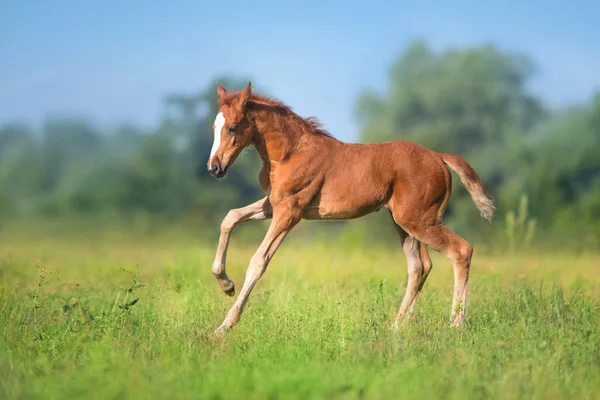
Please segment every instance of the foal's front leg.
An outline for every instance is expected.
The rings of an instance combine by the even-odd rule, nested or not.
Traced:
[[[295,210],[275,210],[272,222],[266,235],[258,249],[252,258],[248,267],[244,284],[236,301],[224,320],[215,333],[218,337],[232,327],[239,321],[245,305],[253,288],[266,269],[275,252],[290,230],[297,224],[300,219],[300,214]]]
[[[216,254],[213,264],[212,270],[222,290],[231,297],[235,294],[235,288],[234,284],[229,278],[226,273],[226,255],[231,233],[239,225],[244,222],[250,221],[265,220],[272,217],[272,209],[268,196],[247,206],[237,209],[231,209],[221,223],[221,231]]]

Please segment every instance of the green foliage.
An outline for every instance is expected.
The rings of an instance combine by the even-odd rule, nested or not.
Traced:
[[[418,42],[409,47],[392,66],[389,77],[389,88],[385,97],[369,93],[359,99],[357,112],[364,125],[363,139],[367,141],[396,140],[400,138],[417,141],[436,150],[459,154],[468,154],[490,143],[501,143],[509,129],[526,129],[534,125],[543,115],[541,103],[524,90],[524,84],[531,74],[531,62],[525,56],[502,53],[492,46],[463,50],[451,50],[439,55],[432,53],[424,43]]]

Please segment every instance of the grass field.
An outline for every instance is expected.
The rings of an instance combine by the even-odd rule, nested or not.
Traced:
[[[465,328],[451,329],[448,322],[452,291],[452,268],[442,257],[434,254],[434,269],[418,303],[413,323],[396,334],[389,330],[406,283],[406,266],[401,250],[358,247],[336,241],[311,243],[291,237],[285,242],[255,290],[240,324],[221,342],[211,336],[234,300],[221,293],[210,271],[216,243],[187,235],[164,235],[154,238],[133,237],[123,233],[110,235],[10,235],[5,231],[0,242],[0,398],[85,399],[282,398],[321,398],[548,399],[600,399],[600,264],[598,254],[536,253],[497,256],[475,249],[467,311],[470,320]],[[240,286],[254,247],[242,243],[237,232],[230,247],[228,266],[230,277]]]

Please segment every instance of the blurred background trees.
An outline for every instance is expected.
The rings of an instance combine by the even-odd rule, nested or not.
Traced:
[[[146,130],[133,126],[122,126],[110,131],[100,131],[91,121],[70,117],[52,118],[36,133],[24,125],[8,124],[0,127],[0,195],[1,213],[7,218],[35,214],[43,215],[96,214],[106,212],[121,214],[141,212],[179,216],[192,212],[206,218],[218,217],[232,207],[241,205],[262,195],[257,179],[261,164],[257,155],[250,151],[243,152],[225,182],[218,182],[206,172],[206,165],[213,139],[212,124],[218,108],[215,89],[217,80],[232,88],[245,86],[248,81],[223,77],[210,83],[196,94],[170,94],[164,97],[164,116],[157,128]]]
[[[361,142],[411,140],[441,152],[462,155],[475,167],[498,202],[498,218],[493,226],[479,217],[466,192],[454,177],[454,192],[447,214],[448,222],[461,232],[489,233],[492,229],[500,232],[508,211],[517,207],[523,195],[527,195],[529,215],[534,218],[541,232],[558,232],[575,240],[597,245],[600,234],[600,93],[586,105],[552,110],[528,90],[528,82],[535,73],[535,63],[525,55],[504,52],[491,45],[434,52],[423,41],[416,41],[403,51],[390,69],[385,93],[366,91],[356,101],[356,116],[361,127]],[[218,107],[215,88],[216,80],[233,89],[243,87],[249,79],[224,76],[208,83],[197,92],[167,94],[163,102],[164,113],[160,124],[151,130],[129,125],[107,130],[96,127],[92,121],[71,117],[50,117],[39,130],[13,122],[0,126],[0,213],[4,219],[28,216],[74,216],[114,214],[126,217],[140,212],[177,218],[193,215],[199,223],[220,220],[228,209],[254,201],[262,195],[257,179],[261,161],[251,148],[242,154],[225,181],[216,181],[207,174],[205,165],[212,145],[212,123]],[[369,219],[370,233],[377,233],[382,223],[390,224],[387,214]],[[255,90],[265,93],[258,85]]]

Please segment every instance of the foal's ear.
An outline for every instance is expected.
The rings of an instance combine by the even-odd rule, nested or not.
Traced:
[[[238,106],[241,111],[245,108],[247,102],[251,96],[252,92],[251,82],[249,82],[246,88],[242,91],[240,93],[236,101],[236,105]]]
[[[217,93],[220,105],[221,103],[222,105],[222,100],[227,92],[223,85],[222,85],[219,83],[217,83]]]

